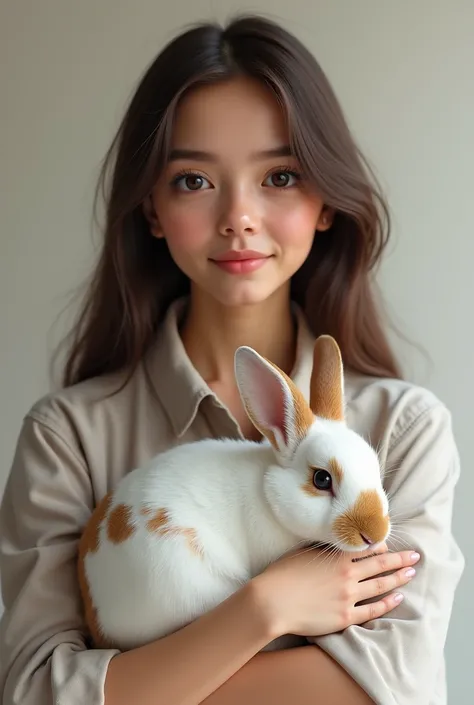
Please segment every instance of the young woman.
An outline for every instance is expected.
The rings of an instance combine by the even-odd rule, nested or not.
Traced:
[[[186,31],[162,51],[142,78],[108,154],[102,175],[107,197],[105,239],[100,260],[71,343],[62,390],[35,404],[25,417],[1,509],[1,573],[5,608],[0,635],[1,686],[3,705],[131,705],[226,705],[245,702],[279,705],[386,703],[439,705],[446,702],[443,650],[454,595],[464,562],[451,533],[451,509],[459,465],[448,409],[428,391],[403,382],[386,338],[372,292],[371,271],[378,262],[389,234],[386,208],[351,137],[334,94],[313,56],[288,32],[262,19],[247,17],[222,28],[208,24]],[[400,549],[354,562],[345,554],[330,563],[319,553],[282,558],[217,608],[169,637],[125,653],[90,648],[82,611],[76,568],[77,540],[95,505],[132,468],[175,444],[211,436],[258,438],[241,407],[233,376],[233,355],[238,344],[250,345],[284,369],[307,396],[314,336],[332,333],[340,344],[346,369],[347,421],[379,449],[394,515],[401,525]],[[260,653],[265,644],[287,631],[307,636],[309,645],[275,653]]]

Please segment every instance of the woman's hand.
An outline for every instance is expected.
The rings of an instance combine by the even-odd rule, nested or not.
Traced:
[[[367,552],[358,554],[344,553],[328,556],[327,552],[319,548],[300,550],[287,555],[271,565],[255,579],[263,591],[262,603],[277,636],[292,634],[308,637],[333,633],[384,615],[400,603],[402,595],[392,591],[412,580],[415,570],[410,567],[419,560],[419,556],[412,551],[389,553],[385,546],[382,553],[374,556]],[[385,597],[368,604],[360,605],[356,603],[381,596]]]

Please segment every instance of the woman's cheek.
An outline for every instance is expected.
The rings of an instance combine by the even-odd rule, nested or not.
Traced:
[[[210,229],[208,219],[198,212],[179,212],[165,214],[161,222],[164,236],[172,249],[190,252],[199,252],[210,239]]]
[[[319,209],[308,207],[297,207],[293,208],[289,207],[281,211],[272,218],[272,224],[271,228],[273,233],[278,234],[278,241],[289,245],[306,242],[306,240],[313,239],[317,224],[319,213]]]

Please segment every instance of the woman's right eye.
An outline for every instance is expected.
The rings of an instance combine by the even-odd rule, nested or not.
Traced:
[[[183,173],[176,176],[172,181],[172,185],[179,190],[188,192],[192,191],[205,190],[210,187],[209,181],[204,177],[198,174],[190,173]]]

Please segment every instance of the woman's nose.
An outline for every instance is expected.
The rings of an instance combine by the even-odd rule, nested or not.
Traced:
[[[220,216],[218,229],[220,234],[227,236],[236,235],[236,236],[257,234],[259,232],[261,219],[258,206],[251,197],[243,194],[238,194],[228,198],[224,204]]]

